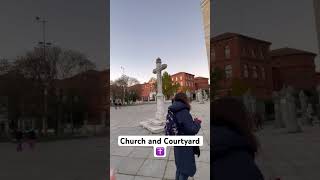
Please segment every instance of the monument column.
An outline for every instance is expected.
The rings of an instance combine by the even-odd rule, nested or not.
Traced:
[[[154,74],[157,74],[157,87],[156,104],[157,102],[155,118],[145,121],[140,122],[140,125],[147,129],[153,133],[160,133],[164,131],[165,117],[164,96],[162,92],[162,71],[167,68],[167,65],[162,63],[160,58],[157,58],[156,61],[156,67],[153,71]]]

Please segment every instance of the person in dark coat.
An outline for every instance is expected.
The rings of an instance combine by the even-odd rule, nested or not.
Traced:
[[[201,127],[201,121],[198,119],[193,120],[193,119],[190,113],[191,108],[187,97],[185,93],[178,93],[175,97],[173,103],[169,108],[174,114],[178,123],[178,135],[196,135]],[[190,177],[193,177],[195,175],[196,171],[195,155],[192,147],[176,146],[174,149],[174,153],[176,168],[176,180],[186,180]]]
[[[22,130],[20,129],[19,129],[15,131],[16,140],[17,142],[17,146],[16,150],[19,152],[21,152],[23,148],[22,146],[23,134]]]
[[[259,148],[259,144],[254,134],[254,123],[249,117],[245,107],[240,100],[230,97],[226,97],[214,101],[211,107],[211,130],[212,132],[211,143],[213,155],[211,167],[212,179],[219,180],[233,180],[237,179],[250,180],[262,180],[264,179],[262,174],[255,162],[255,156]]]

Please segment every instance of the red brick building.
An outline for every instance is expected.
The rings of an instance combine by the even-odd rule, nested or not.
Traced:
[[[219,88],[217,93],[221,96],[226,95],[230,95],[241,96],[249,87],[254,95],[260,99],[270,99],[273,91],[278,91],[284,86],[291,86],[296,89],[302,89],[307,90],[314,89],[319,82],[320,84],[320,75],[315,72],[315,65],[314,61],[316,54],[306,51],[289,48],[283,48],[269,51],[271,43],[266,41],[261,40],[239,34],[231,33],[225,33],[212,38],[211,39],[211,69],[218,68],[224,72],[224,79],[218,84]]]
[[[272,70],[274,86],[274,90],[280,90],[284,85],[289,85],[297,89],[303,89],[308,90],[312,89],[316,87],[317,79],[315,69],[315,65],[314,61],[316,54],[309,52],[295,49],[287,48],[282,48],[280,49],[272,50],[270,53],[272,60]]]
[[[316,72],[316,84],[317,86],[320,85],[320,73],[318,72]]]
[[[211,39],[211,53],[212,67],[210,68],[216,67],[223,71],[225,75],[225,79],[219,84],[219,90],[218,94],[223,95],[240,95],[244,89],[250,88],[253,93],[259,98],[263,99],[268,98],[272,95],[272,77],[269,51],[271,43],[269,42],[238,34],[232,33],[225,33],[212,38]]]
[[[209,88],[209,82],[208,84],[209,79],[204,77],[195,77],[194,80],[195,87],[196,91],[198,89],[207,90],[208,92]]]
[[[155,88],[156,80],[152,78],[149,81],[142,84],[137,84],[130,87],[129,86],[129,90],[131,90],[135,91],[139,93],[140,99],[138,100],[145,101],[151,101],[155,100],[156,90]]]
[[[61,96],[68,96],[72,95],[77,96],[85,102],[86,114],[86,118],[89,124],[101,124],[108,123],[109,109],[110,104],[109,97],[109,70],[99,71],[94,70],[90,70],[83,73],[78,74],[72,77],[61,80],[57,80],[56,85],[55,85]]]
[[[194,79],[194,75],[189,73],[184,72],[181,72],[171,75],[171,79],[173,83],[177,83],[181,85],[180,86],[179,91],[188,90],[192,92],[194,92],[196,89]]]

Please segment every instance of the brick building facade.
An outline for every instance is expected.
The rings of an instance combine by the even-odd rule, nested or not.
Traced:
[[[280,90],[284,86],[288,85],[292,86],[297,89],[301,89],[308,90],[315,88],[316,84],[316,78],[315,65],[314,61],[316,54],[309,52],[295,49],[287,48],[282,48],[280,49],[273,50],[269,53],[272,59],[272,70],[274,86],[274,90]]]
[[[179,91],[190,90],[188,91],[194,92],[196,89],[194,79],[194,75],[189,73],[184,72],[181,72],[174,74],[170,76],[173,83],[181,84],[180,85]]]
[[[242,89],[249,88],[252,90],[253,94],[260,98],[264,99],[270,97],[272,94],[272,78],[270,58],[269,54],[270,42],[265,41],[234,33],[224,33],[224,34],[211,38],[211,52],[212,68],[214,67],[224,71],[225,77],[219,84],[219,90],[218,94],[223,95],[238,95]]]
[[[235,33],[225,33],[212,38],[211,39],[211,50],[210,54],[212,63],[210,69],[218,68],[224,72],[224,77],[219,83],[218,94],[219,96],[230,95],[240,96],[248,89],[259,99],[270,99],[272,96],[272,92],[280,90],[284,86],[291,86],[296,89],[301,89],[308,90],[313,89],[317,86],[318,77],[315,71],[315,65],[314,61],[316,54],[306,51],[289,48],[283,48],[270,51],[270,47],[271,43],[266,41],[261,40]]]
[[[196,89],[200,89],[204,90],[209,91],[209,82],[208,84],[209,79],[204,77],[195,77],[194,79],[195,89],[198,90]]]

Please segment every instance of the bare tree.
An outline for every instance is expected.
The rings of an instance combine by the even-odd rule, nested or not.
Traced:
[[[67,78],[79,73],[94,69],[95,69],[95,64],[90,61],[84,54],[74,50],[66,50],[62,52],[58,61],[56,65],[58,74],[58,78],[61,79]]]
[[[7,73],[11,70],[12,66],[8,60],[6,59],[0,59],[0,75]]]

